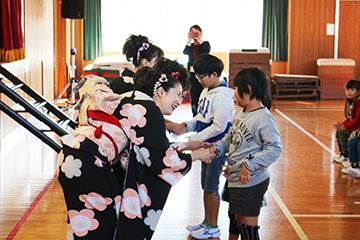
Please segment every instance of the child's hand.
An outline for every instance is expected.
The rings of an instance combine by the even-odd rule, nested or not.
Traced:
[[[166,129],[170,131],[175,133],[175,134],[179,135],[183,134],[187,132],[187,128],[185,127],[185,123],[177,124],[179,123],[170,122],[166,122]]]
[[[211,147],[213,145],[207,142],[203,142],[201,146],[201,147],[206,148],[206,149]]]
[[[201,149],[196,150],[191,153],[192,161],[200,160],[205,163],[210,164],[212,159],[215,157],[215,154],[212,148],[206,149],[203,148]]]
[[[337,130],[341,130],[340,127],[341,129],[341,125],[343,125],[343,124],[339,122],[333,125],[333,127]]]
[[[346,129],[343,123],[340,123],[339,125],[339,129],[337,130],[345,130]]]
[[[224,168],[221,170],[221,175],[222,173],[224,177],[227,178],[228,178],[228,175],[229,169],[227,165],[223,165],[220,167]]]
[[[200,141],[187,141],[189,142],[185,142],[181,144],[182,148],[178,150],[181,151],[189,150],[193,151],[198,149],[201,148],[202,142]]]
[[[250,183],[250,176],[251,172],[244,166],[243,166],[241,171],[239,175],[238,182],[239,180],[242,184],[246,185],[249,181]]]

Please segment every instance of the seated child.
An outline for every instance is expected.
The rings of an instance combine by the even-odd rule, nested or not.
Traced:
[[[359,102],[360,88],[360,84],[359,80],[349,80],[346,84],[346,90],[345,111],[345,115],[346,119],[342,122],[339,122],[333,125],[336,130],[336,137],[340,154],[334,157],[332,160],[340,163],[348,161],[348,148],[347,144],[351,133],[356,130],[360,128],[360,106]]]
[[[343,173],[348,174],[357,178],[360,178],[360,168],[359,164],[360,158],[360,130],[357,130],[355,133],[356,136],[348,141],[348,150],[349,154],[350,166],[349,168],[343,168],[342,171]]]

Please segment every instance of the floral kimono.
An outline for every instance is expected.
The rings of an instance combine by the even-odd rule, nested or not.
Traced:
[[[119,104],[121,100],[121,96],[112,92],[108,87],[108,83],[104,78],[88,75],[79,83],[81,99],[77,105],[80,106],[79,113],[79,126],[73,133],[63,136],[61,139],[63,146],[58,158],[58,179],[63,189],[65,199],[68,212],[68,230],[67,239],[113,239],[113,237],[118,219],[117,214],[120,205],[122,186],[117,177],[113,174],[112,165],[117,158],[119,154],[129,143],[126,131],[117,119],[112,114]]]
[[[99,151],[98,146],[94,142],[87,138],[82,138],[76,143],[80,146],[78,149],[64,145],[60,159],[62,162],[60,167],[58,179],[62,186],[68,212],[68,222],[67,239],[112,239],[117,223],[116,207],[119,208],[121,190],[121,186],[114,174],[112,174],[110,165],[107,160]]]
[[[121,124],[130,128],[129,133],[131,141],[131,147],[125,182],[124,191],[122,197],[119,218],[116,233],[116,239],[120,240],[150,240],[154,232],[171,187],[180,181],[185,174],[190,170],[192,161],[190,155],[186,154],[181,154],[169,146],[169,142],[166,136],[165,120],[160,110],[149,96],[136,91],[132,98],[124,98],[117,109],[114,114],[120,121]]]
[[[72,133],[61,138],[63,147],[58,159],[58,178],[63,190],[68,212],[68,239],[110,240],[114,239],[129,240],[140,240],[151,239],[172,185],[176,184],[191,168],[191,156],[177,152],[170,146],[166,136],[165,122],[160,110],[150,97],[140,92],[135,92],[132,98],[123,98],[119,95],[113,93],[105,79],[88,75],[85,84],[79,90],[81,96],[79,114],[79,127]],[[131,140],[129,156],[125,161],[117,161],[119,157]]]

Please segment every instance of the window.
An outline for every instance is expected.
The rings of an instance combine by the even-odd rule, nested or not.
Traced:
[[[141,34],[147,36],[167,53],[172,52],[181,53],[187,41],[187,34],[191,25],[198,24],[203,30],[203,39],[210,42],[212,52],[227,52],[231,49],[261,48],[263,0],[155,0],[151,1],[145,0],[102,0],[102,9],[103,43],[105,52],[121,52],[123,44],[128,36],[132,34]]]

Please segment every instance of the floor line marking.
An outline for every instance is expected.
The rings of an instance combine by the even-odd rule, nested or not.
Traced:
[[[283,108],[284,110],[289,111],[336,111],[336,112],[340,111],[344,111],[344,109],[332,109],[334,108],[330,109],[313,109],[305,108],[307,109],[295,108]]]
[[[322,147],[332,155],[336,155],[331,149],[326,146],[316,138],[308,132],[295,122],[280,111],[281,110],[276,109],[274,110],[286,119],[300,130],[306,135],[309,137],[318,144]]]
[[[19,220],[12,230],[8,235],[6,238],[6,240],[12,240],[16,235],[26,221],[41,199],[55,179],[56,177],[56,175],[55,174],[53,178],[48,180],[48,181],[44,187],[36,197],[34,200]]]
[[[302,240],[306,240],[308,239],[306,235],[302,229],[288,209],[283,201],[271,184],[269,187],[269,190],[272,195],[280,208],[296,232],[300,238]]]
[[[308,239],[306,235],[289,210],[284,203],[281,198],[272,186],[270,184],[269,189],[270,192],[288,220],[295,230],[300,238],[301,239]],[[331,149],[326,146],[311,134],[279,110],[275,108],[275,111],[283,117],[292,124],[318,144],[331,154],[333,154],[332,153]]]
[[[326,218],[330,217],[347,218],[360,218],[360,215],[344,215],[328,214],[295,214],[291,216],[296,217],[321,217],[319,218],[323,217],[327,217]]]
[[[360,202],[354,202],[354,204],[360,204]]]

